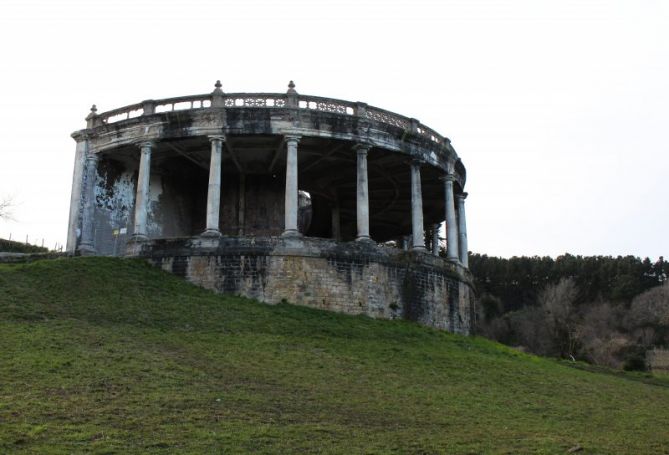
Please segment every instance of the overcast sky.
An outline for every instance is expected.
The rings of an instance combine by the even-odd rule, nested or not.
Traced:
[[[284,92],[288,81],[294,79],[299,93],[361,101],[415,118],[450,138],[468,170],[467,224],[471,251],[501,256],[579,254],[669,256],[668,228],[669,122],[669,1],[558,0],[452,1],[402,0],[275,1],[63,0],[1,0],[0,13],[0,195],[15,198],[14,222],[0,222],[0,236],[53,245],[65,242],[75,144],[69,134],[85,126],[84,118],[93,102],[103,111],[148,99],[210,92],[218,78],[227,92]]]

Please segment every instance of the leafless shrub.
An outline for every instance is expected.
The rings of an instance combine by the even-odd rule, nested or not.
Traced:
[[[669,284],[667,283],[660,286],[650,289],[634,298],[630,306],[626,323],[628,330],[637,337],[637,342],[647,347],[654,345],[669,344]]]
[[[576,353],[576,348],[579,336],[578,330],[579,328],[575,305],[578,292],[575,282],[572,278],[563,278],[557,284],[547,285],[538,297],[538,302],[544,313],[545,318],[544,323],[548,334],[555,344],[556,354],[562,357],[574,357]]]
[[[581,319],[578,330],[582,354],[589,361],[594,364],[608,366],[614,368],[622,368],[625,351],[631,346],[632,341],[628,335],[621,332],[618,327],[622,315],[608,302],[600,302],[586,307]]]
[[[516,335],[517,343],[538,355],[551,356],[559,355],[557,345],[551,333],[551,327],[547,323],[545,309],[538,307],[530,307],[513,313],[509,315],[510,324],[514,329]]]
[[[8,221],[13,220],[12,212],[14,205],[14,201],[12,197],[8,196],[0,198],[0,220]]]

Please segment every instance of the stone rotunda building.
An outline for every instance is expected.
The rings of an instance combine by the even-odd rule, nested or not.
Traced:
[[[287,302],[324,309],[381,318],[404,318],[457,333],[469,333],[472,327],[472,279],[468,270],[464,188],[467,172],[448,139],[416,120],[361,103],[298,94],[291,80],[287,93],[224,93],[218,80],[213,93],[145,101],[99,114],[93,105],[84,129],[71,134],[77,143],[68,231],[67,251],[85,254],[139,257],[204,287],[223,293],[239,294],[270,303]],[[440,256],[439,231],[445,221],[446,257]]]

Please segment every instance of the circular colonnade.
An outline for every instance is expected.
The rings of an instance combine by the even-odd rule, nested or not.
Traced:
[[[67,250],[84,254],[139,256],[210,289],[251,296],[272,303],[283,300],[333,310],[387,318],[402,317],[453,331],[468,333],[471,326],[471,278],[467,269],[467,241],[464,202],[465,169],[448,140],[418,121],[362,103],[297,94],[292,80],[286,93],[223,93],[219,81],[211,94],[146,101],[99,114],[93,106],[85,129],[72,134],[77,143],[68,234]],[[439,225],[445,221],[446,258],[439,257]]]

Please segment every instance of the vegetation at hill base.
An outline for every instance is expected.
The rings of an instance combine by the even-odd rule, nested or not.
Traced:
[[[605,369],[533,356],[481,338],[459,336],[401,321],[385,321],[343,315],[284,304],[272,306],[241,298],[215,295],[136,260],[104,258],[65,258],[14,265],[0,265],[0,453],[68,454],[73,453],[250,453],[483,454],[565,453],[572,448],[586,454],[656,454],[669,452],[669,379]]]
[[[566,254],[555,259],[548,257],[515,257],[507,259],[474,254],[470,256],[470,267],[479,293],[477,326],[480,334],[509,345],[521,346],[539,355],[581,359],[595,364],[632,370],[646,370],[646,352],[653,348],[669,348],[669,264],[661,257],[656,262],[631,256],[621,257],[597,256],[585,257]]]
[[[45,253],[49,251],[48,248],[10,240],[0,238],[0,252],[21,253]]]

